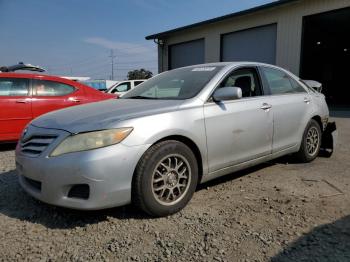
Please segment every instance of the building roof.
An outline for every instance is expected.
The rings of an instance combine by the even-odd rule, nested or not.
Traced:
[[[241,16],[254,13],[255,12],[266,10],[271,8],[278,7],[292,2],[301,1],[299,0],[279,0],[270,3],[255,7],[241,11],[222,16],[215,18],[196,23],[181,27],[170,30],[155,34],[147,36],[146,35],[146,40],[157,39],[164,37],[173,33],[197,27],[214,23],[219,22],[224,20]]]

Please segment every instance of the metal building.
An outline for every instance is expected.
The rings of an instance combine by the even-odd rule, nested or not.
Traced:
[[[152,35],[146,37],[147,41],[153,39],[158,45],[159,72],[179,67],[194,64],[222,61],[253,61],[264,62],[279,65],[306,79],[312,79],[322,82],[329,102],[340,105],[350,105],[350,81],[348,80],[350,56],[350,0],[281,0],[250,9]]]

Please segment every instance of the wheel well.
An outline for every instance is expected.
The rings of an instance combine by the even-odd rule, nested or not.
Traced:
[[[202,157],[200,151],[198,147],[192,140],[187,137],[179,135],[174,135],[172,136],[164,137],[153,144],[156,144],[163,141],[170,140],[175,140],[183,143],[189,147],[194,154],[196,158],[198,167],[198,182],[199,184],[201,180],[203,175],[203,166]]]
[[[323,126],[322,121],[320,116],[315,116],[311,118],[316,121],[319,125],[322,132],[323,132]]]

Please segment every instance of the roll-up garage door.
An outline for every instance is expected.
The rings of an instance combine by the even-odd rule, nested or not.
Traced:
[[[201,40],[196,40],[188,42],[178,44],[170,45],[169,48],[169,69],[172,69],[191,65],[204,63],[205,59],[204,60],[205,55],[204,44],[204,39],[199,39]]]
[[[221,58],[222,61],[247,61],[262,62],[272,64],[276,64],[276,50],[277,28],[277,24],[263,26],[245,30],[222,35]]]

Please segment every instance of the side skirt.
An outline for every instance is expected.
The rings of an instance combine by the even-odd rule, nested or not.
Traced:
[[[221,169],[210,173],[204,176],[203,177],[200,183],[203,183],[212,180],[216,178],[236,172],[256,165],[275,159],[288,154],[294,153],[298,151],[298,146],[295,146],[276,152],[272,154],[255,159],[248,161],[232,166]]]

